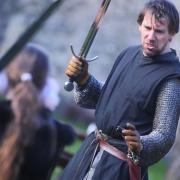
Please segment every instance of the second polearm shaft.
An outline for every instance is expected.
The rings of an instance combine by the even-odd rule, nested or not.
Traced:
[[[95,18],[95,19],[92,24],[85,39],[83,44],[78,55],[79,58],[81,58],[85,59],[89,51],[95,37],[97,33],[104,16],[109,5],[111,1],[112,0],[103,0],[101,5]],[[65,82],[65,83],[64,87],[66,91],[72,91],[74,87],[73,83],[74,81],[74,79],[72,78],[70,78],[69,81]]]
[[[7,51],[0,59],[0,71],[4,69],[13,59],[16,55],[23,47],[32,37],[41,27],[44,22],[49,18],[54,11],[64,0],[54,0],[50,5],[30,27],[28,28],[27,29],[20,37]]]

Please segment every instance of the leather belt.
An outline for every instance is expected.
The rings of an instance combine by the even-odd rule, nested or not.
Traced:
[[[95,133],[97,141],[98,142],[100,147],[105,151],[119,159],[124,160],[122,161],[127,161],[129,168],[129,170],[130,180],[141,180],[141,167],[137,165],[136,165],[131,161],[132,160],[128,158],[126,154],[115,147],[111,145],[107,142],[108,138],[108,136],[101,132],[103,131],[100,130],[96,130]]]
[[[111,154],[119,159],[126,161],[127,161],[127,158],[126,154],[114,147],[105,141],[103,140],[101,140],[100,139],[99,144],[102,149],[110,154]]]

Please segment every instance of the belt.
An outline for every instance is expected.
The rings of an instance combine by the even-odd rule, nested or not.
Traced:
[[[101,132],[103,131],[99,130],[96,130],[95,133],[97,141],[98,142],[100,147],[105,151],[119,159],[124,160],[122,161],[127,161],[129,169],[130,180],[141,180],[141,167],[137,165],[136,165],[131,161],[132,160],[128,158],[126,154],[115,147],[111,145],[107,142],[108,138],[108,136]]]

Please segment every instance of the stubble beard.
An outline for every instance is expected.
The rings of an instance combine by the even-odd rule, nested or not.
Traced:
[[[143,46],[143,52],[144,56],[149,57],[156,56],[162,54],[163,54],[163,53],[165,50],[167,46],[168,42],[164,44],[160,49],[156,48],[152,49],[152,50],[147,48],[146,49],[144,44]]]

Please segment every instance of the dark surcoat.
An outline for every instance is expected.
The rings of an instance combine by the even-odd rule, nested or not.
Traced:
[[[102,130],[106,134],[110,136],[113,134],[114,129],[118,126],[123,126],[128,122],[129,122],[135,125],[141,136],[149,134],[152,130],[157,98],[161,84],[165,81],[172,78],[179,78],[180,74],[180,68],[179,61],[174,50],[165,54],[152,57],[144,57],[141,46],[137,46],[135,47],[131,47],[123,51],[118,57],[107,80],[104,85],[96,107],[95,115],[97,128]],[[92,132],[85,140],[82,144],[80,149],[73,158],[62,174],[61,179],[69,179],[82,180],[87,172],[91,162],[96,144],[95,136]],[[118,180],[120,179],[125,180],[129,180],[127,163],[105,152],[104,152],[95,170],[92,180],[111,180],[109,179]],[[110,142],[114,146],[126,153],[127,153],[127,148],[122,138],[119,138],[118,141]],[[146,166],[141,168],[146,169]]]

